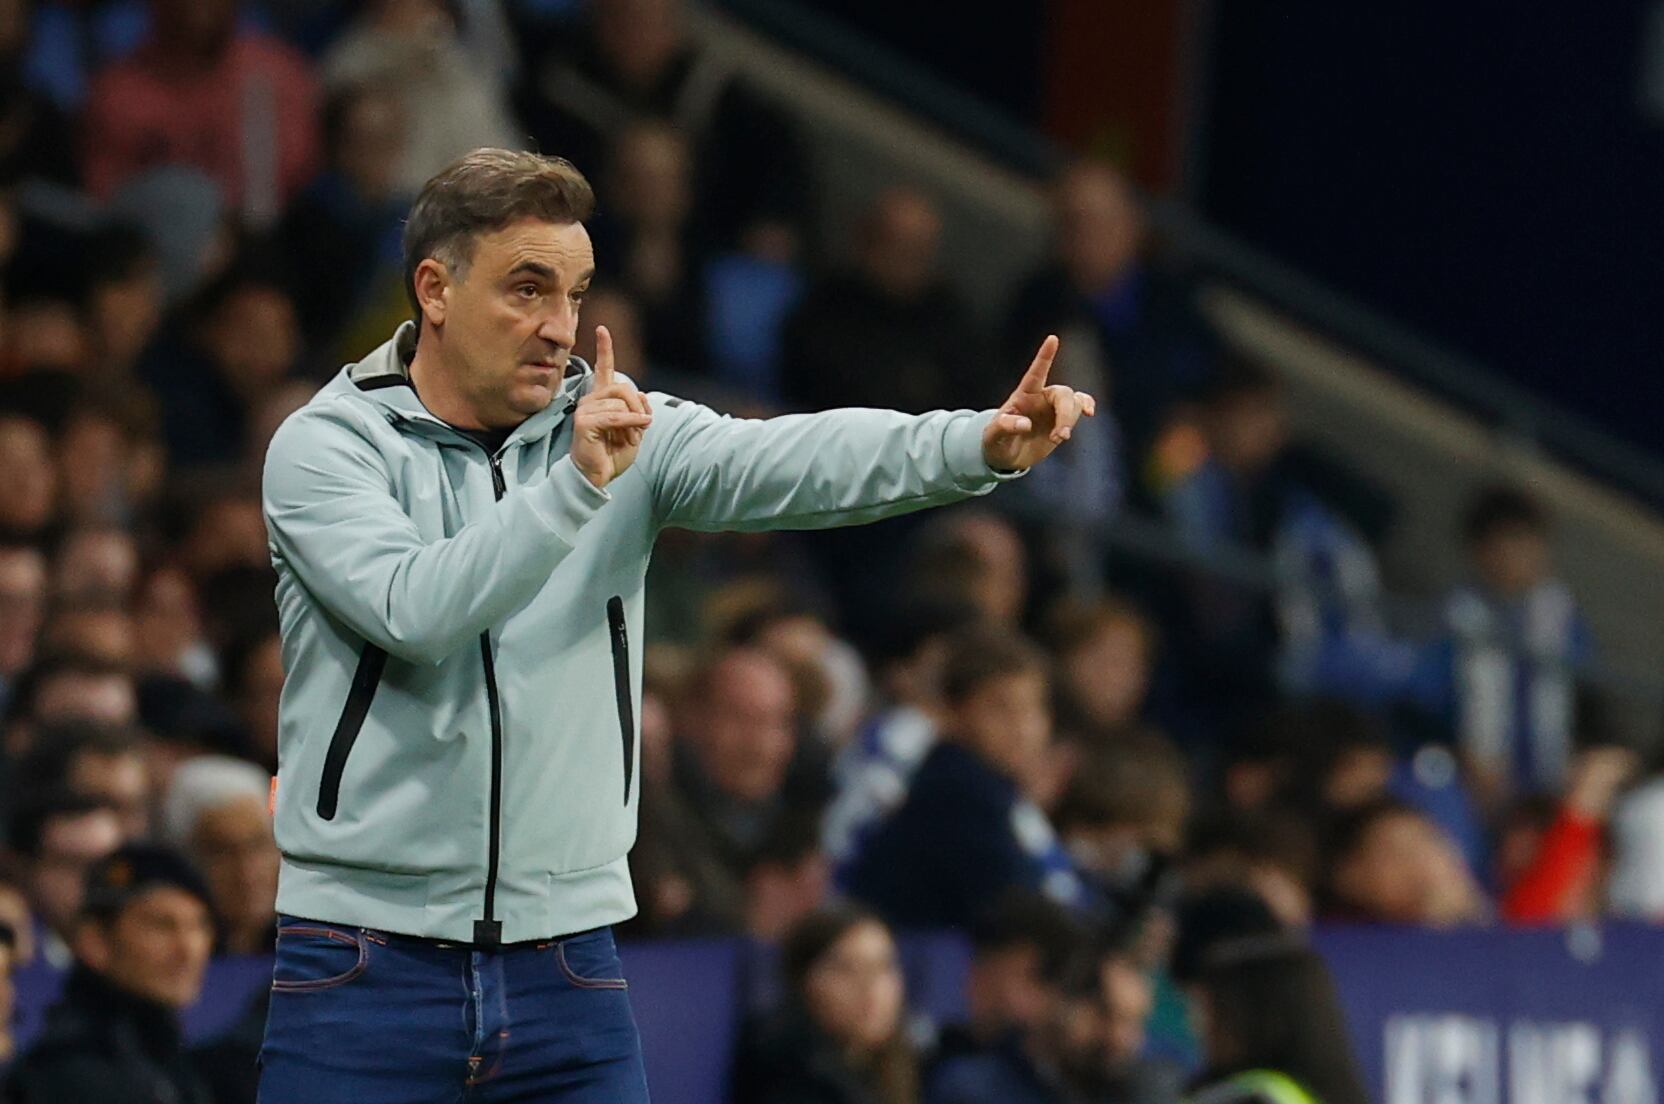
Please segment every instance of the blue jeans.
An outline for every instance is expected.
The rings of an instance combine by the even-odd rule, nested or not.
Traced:
[[[490,951],[443,946],[371,930],[283,917],[280,922],[270,1008],[261,1056],[260,1104],[496,1104],[538,1101],[646,1104],[648,1097],[637,1030],[610,928],[566,938]]]

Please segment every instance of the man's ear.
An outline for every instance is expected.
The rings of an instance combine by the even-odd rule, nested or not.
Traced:
[[[77,921],[72,934],[72,950],[77,958],[98,973],[106,972],[113,957],[113,947],[105,922],[92,918],[84,917]]]
[[[447,265],[432,257],[421,260],[414,273],[413,284],[418,304],[425,320],[434,327],[442,326],[447,312],[450,289],[452,285],[452,274]]]

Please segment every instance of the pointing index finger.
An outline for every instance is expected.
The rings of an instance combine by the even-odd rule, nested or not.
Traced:
[[[1018,392],[1033,393],[1040,393],[1044,391],[1051,366],[1059,346],[1059,341],[1056,335],[1048,335],[1042,343],[1034,359],[1024,375],[1018,387]]]
[[[596,354],[594,390],[611,386],[614,381],[614,363],[612,339],[608,328],[603,325],[596,327]]]

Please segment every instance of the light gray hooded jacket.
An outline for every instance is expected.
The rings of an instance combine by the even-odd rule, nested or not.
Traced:
[[[262,494],[277,584],[284,666],[275,826],[283,859],[277,908],[287,915],[484,945],[548,938],[625,920],[636,911],[625,858],[636,836],[640,646],[645,571],[659,529],[731,530],[808,529],[862,523],[980,494],[1011,475],[991,471],[981,455],[981,435],[993,412],[936,412],[918,416],[866,409],[742,421],[664,394],[651,394],[654,416],[633,467],[600,491],[569,460],[572,410],[594,375],[576,358],[553,403],[518,426],[495,455],[429,413],[408,383],[416,329],[406,322],[390,341],[342,372],[278,429],[266,459]]]

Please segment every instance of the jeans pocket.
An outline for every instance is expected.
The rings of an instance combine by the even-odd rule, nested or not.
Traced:
[[[624,990],[628,988],[610,931],[603,930],[557,942],[555,946],[555,958],[562,975],[569,984],[577,988]]]
[[[342,927],[304,923],[279,928],[272,986],[273,992],[308,992],[335,988],[347,984],[362,975],[369,966],[369,944],[363,931]]]

